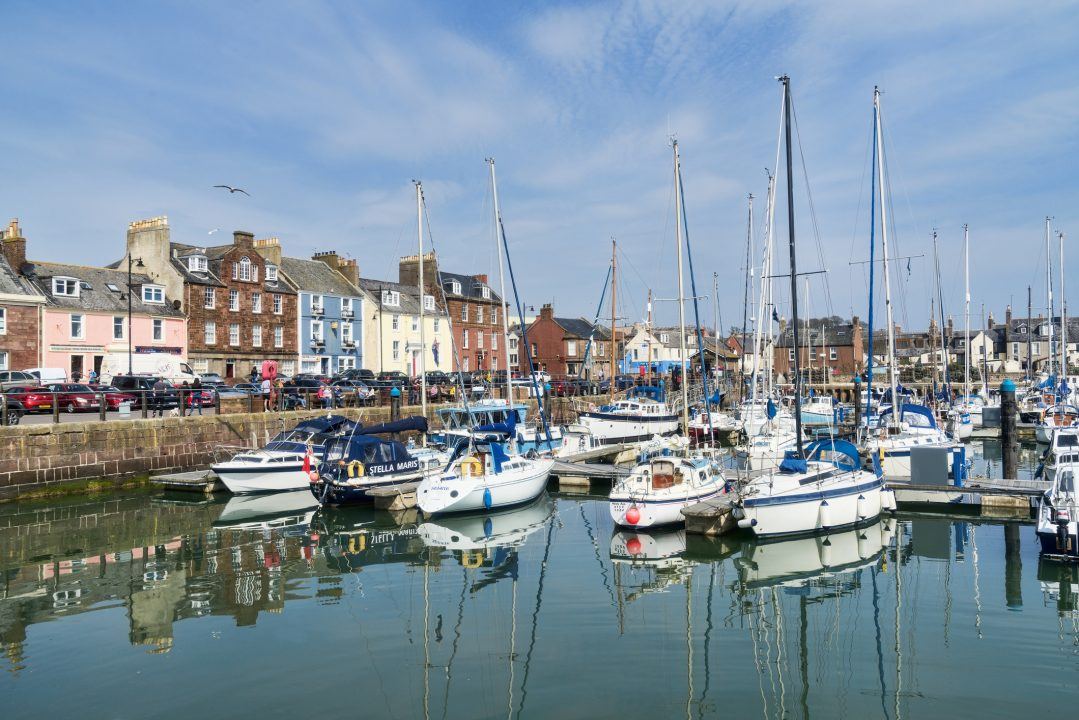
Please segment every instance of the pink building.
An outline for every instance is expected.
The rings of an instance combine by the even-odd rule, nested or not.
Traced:
[[[44,262],[30,261],[25,274],[34,281],[46,298],[42,330],[42,347],[43,367],[63,369],[71,379],[77,375],[85,381],[92,369],[99,374],[110,366],[125,372],[129,347],[133,353],[168,353],[187,360],[187,329],[184,315],[165,294],[164,288],[152,282],[149,277],[136,273],[132,275],[129,289],[126,268],[122,270]],[[127,327],[130,292],[131,328]]]

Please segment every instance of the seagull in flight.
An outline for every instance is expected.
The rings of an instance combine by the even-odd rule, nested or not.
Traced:
[[[215,185],[214,188],[219,188],[226,189],[232,194],[239,192],[249,196],[251,195],[246,191],[241,188],[229,186],[230,185]]]

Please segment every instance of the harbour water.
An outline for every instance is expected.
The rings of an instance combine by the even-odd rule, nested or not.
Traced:
[[[357,716],[366,718],[911,717],[1006,717],[1069,710],[1079,699],[1079,575],[1074,568],[1040,561],[1032,524],[981,521],[977,518],[906,514],[859,531],[765,545],[745,540],[615,532],[602,496],[551,495],[526,508],[495,516],[434,520],[364,510],[308,510],[302,494],[254,499],[193,501],[140,492],[0,506],[0,643],[0,693],[6,718],[54,716],[108,718]],[[993,446],[974,460],[992,465]]]

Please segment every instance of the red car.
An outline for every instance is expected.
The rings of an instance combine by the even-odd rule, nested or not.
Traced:
[[[131,394],[121,392],[116,388],[111,386],[95,385],[89,385],[96,392],[105,394],[105,402],[108,410],[117,411],[122,403],[129,403],[133,408],[137,398]]]
[[[19,386],[10,388],[4,391],[5,395],[11,400],[21,404],[25,412],[48,412],[52,410],[52,394],[42,387]]]
[[[59,407],[69,413],[80,411],[96,411],[100,409],[99,397],[88,385],[71,383],[58,383],[45,386],[50,393],[55,392]]]

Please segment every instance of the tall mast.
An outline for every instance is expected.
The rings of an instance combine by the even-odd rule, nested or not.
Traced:
[[[647,313],[647,361],[646,374],[647,384],[651,386],[652,377],[651,366],[651,362],[653,350],[652,345],[652,291],[650,287],[648,290]]]
[[[811,388],[812,384],[812,372],[813,366],[812,361],[813,357],[812,350],[811,327],[811,317],[809,301],[809,280],[807,276],[804,282],[805,288],[804,303],[805,301],[805,310],[807,318],[806,323],[807,370],[807,383]]]
[[[802,435],[801,401],[801,381],[799,357],[799,322],[797,276],[794,212],[793,183],[793,161],[791,141],[791,112],[790,79],[785,74],[781,79],[784,87],[786,164],[788,204],[788,224],[792,315],[792,345],[795,349],[794,358],[794,389],[796,406],[795,412],[797,454],[799,458],[804,458]]]
[[[678,290],[680,370],[682,402],[683,430],[688,433],[689,424],[688,409],[688,394],[686,362],[687,354],[685,331],[684,293],[682,235],[682,218],[681,207],[682,203],[680,175],[679,167],[680,163],[677,140],[672,140],[673,152],[675,196]]]
[[[981,353],[981,368],[982,392],[983,396],[988,400],[989,392],[987,357],[988,354],[985,349],[985,339],[983,339]],[[992,328],[987,326],[985,320],[985,307],[983,302],[981,305],[981,326],[984,332],[988,330],[992,330]],[[984,337],[988,338],[988,334]]]
[[[1051,218],[1046,215],[1045,222],[1046,273],[1047,304],[1049,336],[1048,339],[1047,368],[1050,378],[1053,374],[1053,321],[1052,317],[1053,313],[1053,298],[1051,268],[1050,243],[1050,224]]]
[[[1033,335],[1032,320],[1032,288],[1028,284],[1028,297],[1027,336],[1027,351],[1026,355],[1027,359],[1026,366],[1027,371],[1026,376],[1028,381],[1033,381],[1032,333]]]
[[[1064,232],[1058,232],[1059,246],[1059,266],[1060,288],[1061,318],[1061,323],[1060,338],[1058,342],[1060,346],[1060,374],[1062,383],[1066,383],[1067,375],[1067,347],[1068,339],[1066,319],[1065,279],[1064,266]]]
[[[505,354],[506,392],[507,408],[511,407],[515,400],[513,395],[512,374],[509,365],[508,303],[506,294],[503,264],[503,248],[500,239],[501,218],[498,196],[494,158],[487,158],[490,169],[493,199],[494,225],[494,238],[498,252],[499,276],[501,297],[500,302],[502,313],[503,346]]]
[[[713,311],[713,320],[716,352],[715,363],[713,366],[713,374],[719,362],[719,348],[720,324],[718,294],[718,273],[713,271],[713,298],[714,302]],[[703,347],[699,349],[699,353],[704,353],[705,349]],[[717,379],[717,393],[718,391],[718,377]]]
[[[882,133],[880,111],[880,88],[874,87],[874,104],[877,146],[878,167],[879,205],[881,221],[882,252],[888,344],[889,381],[892,405],[892,419],[893,427],[898,428],[901,412],[901,408],[898,400],[894,348],[895,343],[893,315],[890,288],[890,271],[888,253],[888,231],[886,210],[883,163],[884,163]]]
[[[616,340],[616,316],[617,282],[616,239],[612,238],[612,253],[611,264],[612,276],[611,319],[611,348],[609,364],[610,372],[610,398],[613,403],[615,391],[615,357],[617,345]]]
[[[743,319],[740,358],[739,401],[743,401],[745,397],[744,383],[745,379],[745,361],[748,306],[751,273],[752,253],[753,194],[749,193],[748,198],[748,211],[746,253],[746,271],[743,310]]]
[[[419,273],[418,282],[419,308],[420,344],[420,373],[421,407],[422,414],[426,419],[427,413],[426,355],[425,326],[425,301],[423,227],[423,206],[422,183],[418,181],[414,181],[416,192],[418,247],[419,259],[418,263]],[[426,444],[426,435],[423,435],[423,443]]]
[[[965,359],[964,368],[964,393],[968,401],[971,392],[970,387],[970,292],[969,265],[969,238],[968,225],[964,223],[964,265],[965,287],[965,342],[964,346],[965,350],[964,355]]]

